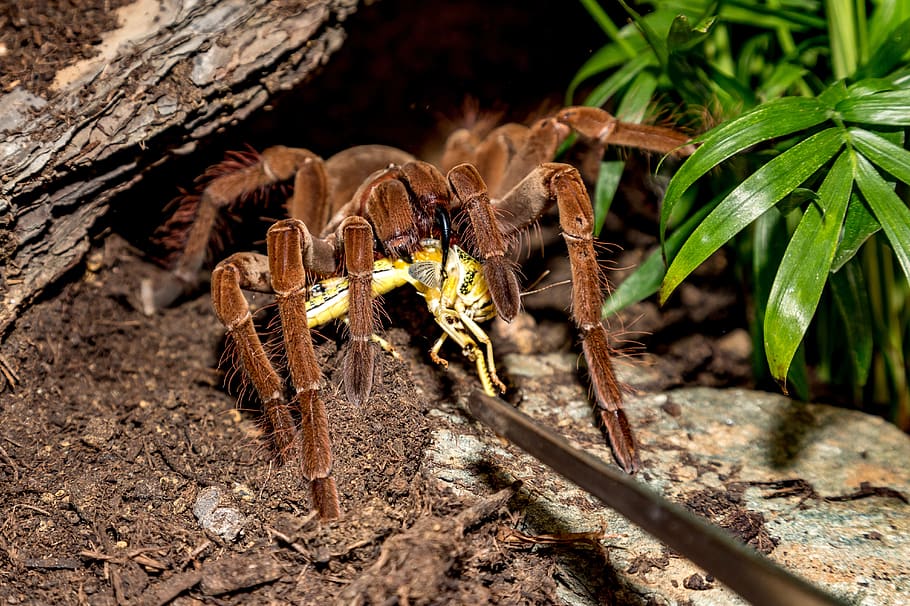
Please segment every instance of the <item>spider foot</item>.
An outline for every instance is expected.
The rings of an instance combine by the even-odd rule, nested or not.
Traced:
[[[192,290],[193,285],[172,272],[168,272],[156,277],[143,279],[140,284],[140,305],[142,313],[148,316],[152,316],[159,311],[170,306],[178,299]]]
[[[347,353],[344,359],[343,377],[346,396],[351,403],[358,405],[365,403],[371,393],[372,387],[374,367],[374,352],[371,340],[352,340],[349,344]]]
[[[599,419],[606,433],[616,460],[627,473],[633,474],[641,467],[641,463],[636,443],[627,417],[622,409],[609,410],[603,409],[598,406],[597,411]]]

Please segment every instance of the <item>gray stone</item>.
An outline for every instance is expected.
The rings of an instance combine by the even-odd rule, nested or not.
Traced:
[[[626,407],[642,449],[643,469],[636,478],[675,502],[692,509],[740,536],[779,564],[852,604],[905,604],[910,587],[910,508],[903,499],[910,494],[910,438],[878,417],[823,405],[797,403],[777,394],[735,389],[687,388],[669,392],[628,397]],[[614,598],[620,603],[691,604],[741,604],[746,603],[713,578],[599,502],[513,446],[461,423],[436,432],[426,463],[428,475],[461,494],[489,494],[491,467],[500,481],[523,480],[526,503],[521,530],[527,533],[563,533],[605,530],[608,559],[620,589]],[[575,378],[576,353],[533,356],[508,355],[503,358],[503,374],[518,382],[524,398],[518,408],[567,437],[574,445],[611,462],[613,457],[594,425],[586,387]],[[584,563],[563,561],[570,573],[557,575],[562,598],[569,604],[594,604],[602,578],[584,578]],[[636,384],[635,368],[622,368],[626,382]],[[454,420],[464,416],[451,406],[440,409]]]
[[[246,521],[245,517],[237,509],[228,507],[219,507],[221,499],[221,490],[215,486],[211,486],[200,491],[194,504],[193,513],[202,528],[208,532],[217,536],[226,541],[231,542],[237,539],[241,534]]]

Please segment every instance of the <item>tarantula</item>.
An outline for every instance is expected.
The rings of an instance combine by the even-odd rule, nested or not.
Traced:
[[[601,109],[570,106],[529,126],[505,124],[482,136],[464,128],[449,136],[439,168],[397,149],[378,145],[353,147],[325,160],[306,150],[275,146],[211,179],[201,193],[184,248],[174,270],[155,285],[145,284],[143,297],[148,308],[166,306],[194,284],[219,213],[255,191],[294,179],[288,206],[290,218],[276,222],[267,232],[267,255],[239,252],[220,262],[212,274],[211,289],[215,312],[235,342],[243,369],[262,401],[265,418],[282,462],[299,458],[302,474],[310,481],[314,504],[322,519],[338,518],[340,509],[334,478],[327,415],[319,395],[321,373],[314,354],[309,328],[339,318],[348,322],[349,343],[343,369],[345,396],[355,404],[366,401],[371,391],[376,344],[385,344],[375,333],[374,297],[409,283],[423,296],[443,332],[430,351],[431,360],[446,365],[439,353],[445,339],[453,339],[476,365],[484,390],[492,396],[506,389],[497,376],[489,339],[478,323],[497,315],[509,322],[520,309],[519,285],[509,252],[516,235],[536,222],[555,202],[572,269],[572,318],[580,334],[597,411],[619,465],[631,474],[640,466],[636,442],[622,407],[622,395],[612,369],[607,333],[600,317],[605,281],[594,250],[592,205],[578,170],[571,165],[551,162],[560,144],[573,132],[598,144],[624,145],[665,154],[691,154],[686,136],[667,128],[622,123]],[[274,292],[283,333],[291,390],[270,362],[256,329],[243,290]]]

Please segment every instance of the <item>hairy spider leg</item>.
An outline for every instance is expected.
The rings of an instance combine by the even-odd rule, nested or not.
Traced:
[[[295,392],[292,401],[300,415],[299,444],[301,455],[301,472],[310,482],[314,505],[322,519],[337,519],[341,513],[336,483],[332,475],[332,456],[326,409],[318,393],[322,378],[320,369],[316,360],[306,314],[301,312],[305,305],[306,291],[306,271],[303,263],[306,229],[301,221],[290,219],[275,223],[267,233],[268,262],[271,285],[275,295],[281,322],[290,379]]]

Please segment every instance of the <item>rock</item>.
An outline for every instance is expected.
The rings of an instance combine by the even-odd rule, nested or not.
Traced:
[[[798,403],[776,394],[736,389],[685,388],[670,392],[630,397],[625,405],[641,446],[643,466],[636,479],[670,499],[711,520],[786,568],[852,604],[897,604],[910,589],[910,473],[905,462],[910,460],[910,438],[880,418],[824,405]],[[556,575],[563,601],[570,604],[594,604],[607,598],[620,603],[695,604],[745,604],[731,590],[599,502],[530,457],[484,430],[481,436],[463,422],[435,432],[426,473],[457,493],[489,494],[492,476],[501,482],[524,481],[523,520],[517,529],[528,534],[565,533],[606,530],[606,558],[593,552],[587,559],[569,550],[560,558],[564,573]],[[584,387],[575,377],[576,353],[536,356],[509,355],[503,358],[504,374],[517,381],[524,396],[518,408],[567,437],[575,445],[610,462],[613,458],[594,422]],[[634,369],[624,368],[626,381],[635,384]],[[453,420],[464,415],[450,407]]]
[[[200,491],[193,508],[193,512],[202,528],[228,542],[236,540],[241,533],[246,522],[245,518],[237,509],[226,507],[218,507],[221,499],[221,490],[213,485]]]

